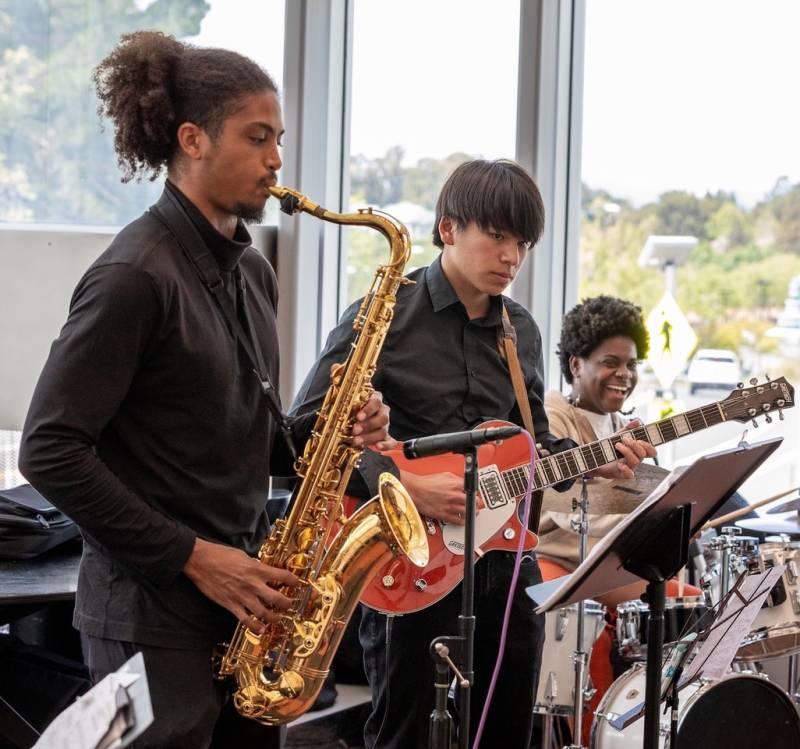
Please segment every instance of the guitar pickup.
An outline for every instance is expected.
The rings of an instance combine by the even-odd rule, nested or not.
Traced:
[[[491,465],[480,469],[479,474],[479,486],[481,496],[486,507],[490,509],[494,509],[503,505],[507,504],[510,498],[505,489],[500,471],[496,465]]]

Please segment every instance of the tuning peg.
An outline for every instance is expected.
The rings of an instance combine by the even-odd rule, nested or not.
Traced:
[[[754,428],[758,428],[759,426],[758,421],[757,423],[756,419],[753,419],[752,422]]]
[[[784,415],[782,410],[779,410],[778,412],[779,416],[779,420],[783,421],[784,419]]]
[[[740,382],[735,386],[739,389],[743,389],[744,387],[744,382]],[[754,382],[753,384],[755,384]]]
[[[754,377],[749,380],[749,383],[754,386],[758,383],[758,381],[756,377]]]
[[[773,419],[772,418],[768,413],[765,417],[765,419],[768,424],[772,423]]]
[[[768,373],[766,374],[765,375],[765,380],[768,382],[770,382],[770,377]]]

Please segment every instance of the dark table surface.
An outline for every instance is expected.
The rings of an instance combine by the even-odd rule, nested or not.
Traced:
[[[27,560],[12,561],[0,560],[0,605],[14,605],[52,602],[57,601],[74,600],[77,583],[81,553],[79,544],[69,543],[38,556]]]

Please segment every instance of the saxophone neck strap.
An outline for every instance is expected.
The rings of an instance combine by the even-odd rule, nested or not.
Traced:
[[[203,284],[212,295],[217,306],[237,341],[247,355],[265,398],[266,404],[276,421],[292,456],[295,461],[298,455],[289,420],[282,408],[278,393],[271,381],[257,339],[246,332],[236,312],[233,301],[225,289],[218,265],[185,208],[169,190],[165,188],[163,198],[149,210],[173,235]],[[245,282],[238,264],[234,271],[235,282],[245,318],[252,332],[253,328],[245,301]]]

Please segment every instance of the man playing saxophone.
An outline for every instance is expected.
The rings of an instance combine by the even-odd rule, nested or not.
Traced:
[[[137,747],[280,746],[280,731],[243,719],[226,706],[226,686],[212,679],[211,648],[230,637],[237,620],[256,633],[275,620],[290,600],[277,589],[297,582],[292,574],[252,559],[267,534],[266,495],[269,473],[288,475],[292,464],[286,437],[301,451],[314,417],[285,419],[278,403],[277,281],[271,265],[252,247],[245,223],[259,220],[281,164],[279,149],[283,126],[276,86],[267,73],[249,59],[227,50],[195,48],[153,31],[127,34],[96,70],[95,81],[103,112],[115,125],[115,149],[126,180],[166,169],[167,181],[159,203],[123,229],[77,284],[66,323],[53,347],[36,388],[24,429],[20,467],[32,484],[81,526],[85,542],[74,615],[93,680],[99,680],[140,650],[144,655],[155,719]],[[384,447],[389,413],[376,392],[358,414],[352,432],[355,445]]]
[[[572,440],[558,440],[550,434],[544,409],[541,339],[535,323],[525,308],[502,295],[542,233],[545,212],[538,189],[528,174],[514,162],[477,160],[460,165],[445,183],[437,203],[434,242],[443,252],[431,265],[409,274],[414,284],[400,287],[395,314],[372,380],[392,409],[392,435],[399,439],[468,429],[492,417],[523,424],[507,365],[497,346],[504,304],[517,334],[517,344],[538,443],[551,452],[574,446]],[[392,618],[364,607],[359,633],[373,696],[373,711],[364,730],[366,747],[409,749],[428,747],[428,717],[434,705],[433,666],[427,651],[433,637],[457,631],[461,591],[460,585],[439,602],[419,612]],[[536,615],[523,589],[542,580],[536,561],[526,555],[514,595],[514,606],[505,656],[481,746],[528,749],[544,619]],[[471,732],[474,736],[498,650],[501,624],[514,564],[513,554],[497,551],[488,554],[476,564],[475,684],[472,691]],[[465,503],[462,477],[447,472],[423,477],[400,471],[400,477],[422,515],[462,525]],[[348,308],[294,402],[293,414],[313,413],[325,395],[329,365],[344,358],[352,337],[352,324],[359,302]],[[621,461],[605,468],[609,477],[629,477],[650,446],[627,439],[619,448]],[[365,452],[363,465],[386,463],[397,472],[391,460]]]

